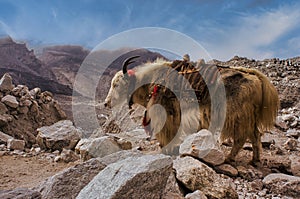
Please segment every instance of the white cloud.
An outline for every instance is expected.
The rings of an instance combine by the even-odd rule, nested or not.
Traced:
[[[254,15],[242,16],[236,21],[232,27],[227,27],[224,29],[218,31],[216,37],[220,38],[214,42],[203,44],[209,48],[209,53],[214,57],[218,59],[226,60],[231,58],[235,55],[246,56],[252,58],[261,59],[273,57],[276,53],[270,50],[266,51],[267,48],[287,33],[295,28],[300,22],[300,17],[299,6],[283,6],[275,10],[266,10],[259,14]]]

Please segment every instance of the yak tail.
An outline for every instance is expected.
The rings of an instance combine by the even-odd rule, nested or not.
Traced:
[[[273,84],[270,81],[264,74],[257,70],[253,69],[243,68],[239,68],[241,71],[256,75],[261,81],[262,87],[262,99],[259,112],[256,120],[258,128],[264,131],[265,131],[269,130],[273,128],[275,123],[277,114],[279,107],[279,99],[277,91]]]

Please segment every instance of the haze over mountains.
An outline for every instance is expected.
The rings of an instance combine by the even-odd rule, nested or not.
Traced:
[[[72,95],[73,82],[80,67],[85,58],[89,55],[90,51],[80,46],[72,46],[68,45],[60,46],[53,46],[45,47],[36,55],[34,51],[28,49],[25,43],[20,43],[16,42],[10,37],[0,38],[0,76],[7,72],[9,72],[13,78],[15,84],[22,84],[26,85],[30,88],[39,87],[43,90],[49,90],[55,94]],[[103,50],[95,52],[90,56],[96,69],[96,65],[102,65],[109,64],[109,65],[103,74],[111,77],[118,70],[120,70],[122,63],[128,56],[139,55],[143,58],[131,66],[135,66],[143,62],[155,60],[158,57],[163,57],[162,55],[143,49],[134,50],[129,52],[127,48],[114,51],[105,51]],[[93,76],[95,71],[91,71],[89,75]],[[105,78],[100,81],[110,81]],[[113,57],[117,57],[117,59],[112,59]],[[111,63],[109,62],[115,60]]]

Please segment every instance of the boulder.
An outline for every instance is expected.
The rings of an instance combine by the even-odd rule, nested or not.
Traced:
[[[58,156],[53,160],[57,162],[62,161],[67,163],[72,162],[73,162],[79,159],[79,156],[73,151],[69,149],[63,149],[59,156]]]
[[[1,102],[2,102],[6,105],[12,108],[17,108],[19,106],[19,102],[17,100],[15,96],[9,95],[4,96],[1,100]]]
[[[284,148],[287,150],[295,151],[297,150],[297,146],[298,144],[297,140],[293,138],[289,138],[284,144]]]
[[[167,181],[166,186],[162,195],[162,198],[168,199],[171,198],[181,199],[184,198],[183,193],[182,193],[178,184],[175,177],[175,174],[172,172],[169,177]]]
[[[82,188],[88,184],[94,177],[100,171],[105,168],[106,165],[102,164],[99,160],[95,159],[90,160],[83,163],[67,169],[62,171],[55,175],[49,178],[38,187],[34,188],[41,193],[43,199],[48,199],[75,198]]]
[[[4,92],[11,91],[14,87],[14,85],[12,83],[12,77],[7,73],[5,73],[0,80],[0,91]]]
[[[112,199],[117,198],[161,198],[168,179],[172,171],[172,161],[171,157],[161,154],[156,155],[145,155],[138,157],[130,157],[112,164],[111,164],[104,169],[96,176],[93,179],[87,186],[83,188],[77,197],[79,199],[93,198],[104,199],[108,198]]]
[[[17,188],[13,190],[0,190],[0,198],[3,199],[36,199],[41,199],[41,193],[40,193],[37,191],[32,190],[27,188]]]
[[[231,177],[236,177],[238,174],[238,170],[229,164],[224,164],[220,165],[216,167],[215,168],[216,171],[220,173],[224,174]]]
[[[23,85],[18,85],[14,88],[13,88],[11,92],[12,94],[13,95],[17,97],[25,96],[29,96],[29,90],[27,86]]]
[[[78,143],[75,148],[76,152],[79,153],[82,160],[85,161],[91,158],[99,157],[103,157],[105,156],[116,152],[122,150],[119,146],[117,142],[113,139],[107,136],[103,136],[105,137],[95,138],[89,138],[81,139]]]
[[[273,173],[268,175],[263,179],[263,183],[266,188],[268,188],[271,193],[281,194],[284,195],[292,197],[299,197],[300,195],[300,177],[288,175],[280,173]]]
[[[54,151],[57,150],[62,151],[63,148],[68,149],[74,149],[80,138],[82,134],[80,130],[76,128],[70,120],[62,120],[50,126],[45,126],[37,129],[38,134],[36,138],[37,144],[43,149]]]
[[[185,197],[185,199],[207,199],[207,198],[204,193],[199,190],[197,190],[192,193],[187,194]]]
[[[102,170],[108,165],[127,158],[131,157],[135,158],[143,155],[139,152],[127,151],[122,151],[106,156],[103,158],[94,158],[82,163],[64,170],[53,176],[49,178],[45,181],[39,186],[34,189],[41,192],[43,198],[46,199],[75,198],[81,190],[84,187]]]
[[[198,158],[202,158],[206,156],[210,151],[211,149],[215,147],[215,141],[213,136],[211,132],[205,129],[203,129],[198,132],[199,133],[192,134],[186,137],[180,146],[179,150],[179,154],[182,155],[187,155],[192,156]]]
[[[225,157],[224,153],[221,149],[215,148],[214,148],[210,150],[207,155],[201,158],[200,159],[204,161],[206,163],[213,166],[221,165],[225,161]]]
[[[249,165],[247,168],[243,166],[239,165],[238,167],[237,165],[238,175],[244,179],[249,181],[253,181],[253,180],[262,178],[263,175],[262,172]]]
[[[173,161],[173,167],[176,171],[176,178],[187,188],[192,191],[201,190],[208,198],[238,198],[237,192],[235,191],[233,182],[229,178],[217,173],[212,169],[203,163],[191,157],[187,157],[179,158]]]
[[[5,114],[9,111],[8,110],[5,104],[1,102],[0,103],[0,114]]]
[[[290,156],[289,158],[291,162],[291,171],[294,176],[299,176],[300,178],[300,157],[295,155]]]
[[[9,122],[13,121],[12,120],[12,117],[10,115],[6,114],[2,114],[1,116],[0,114],[0,127],[7,126]]]
[[[13,139],[13,137],[11,137],[11,136],[4,133],[0,131],[0,144],[7,144],[7,143],[9,139]]]
[[[12,138],[14,139],[8,139],[7,142],[7,148],[11,150],[18,150],[23,151],[25,148],[25,141],[23,140],[16,139]]]
[[[145,140],[149,139],[149,137],[145,131],[144,129],[134,129],[136,130],[121,132],[117,134],[106,134],[117,138],[120,140],[130,141],[129,142],[131,143],[132,147],[137,147],[141,146],[139,145],[141,141],[145,141]]]

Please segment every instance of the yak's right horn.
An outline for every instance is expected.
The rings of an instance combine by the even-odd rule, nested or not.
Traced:
[[[136,56],[130,57],[128,58],[124,61],[122,66],[123,70],[123,74],[127,74],[127,66],[132,63],[136,61],[132,60],[135,59],[141,56],[138,55]]]

